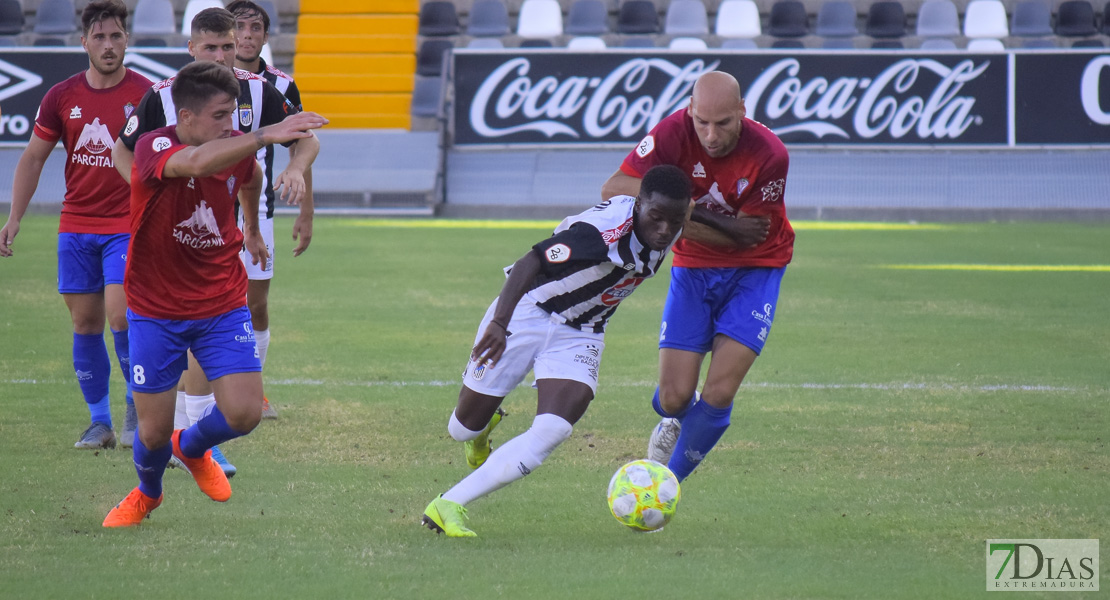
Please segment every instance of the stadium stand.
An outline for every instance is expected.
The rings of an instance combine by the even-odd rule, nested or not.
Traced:
[[[970,38],[986,38],[1003,39],[1010,35],[1005,7],[1000,0],[972,0],[966,7],[963,32],[964,36]]]
[[[1066,0],[1058,6],[1055,32],[1058,36],[1073,37],[1083,37],[1095,35],[1099,32],[1095,26],[1095,16],[1093,7],[1088,0]]]
[[[459,20],[455,4],[449,1],[440,0],[425,3],[421,6],[419,16],[419,34],[423,36],[446,36],[457,35],[460,30]]]
[[[272,0],[254,0],[266,13],[270,20],[270,32],[271,36],[281,33],[280,15],[276,6]]]
[[[668,6],[664,26],[664,33],[669,35],[684,36],[704,36],[709,34],[708,17],[704,3],[700,0],[672,0]]]
[[[217,7],[222,8],[225,4],[217,0],[189,0],[185,7],[182,20],[181,35],[190,35],[191,31],[191,23],[196,14],[208,8],[212,8]]]
[[[876,38],[900,38],[906,35],[906,18],[903,6],[900,2],[889,0],[878,0],[870,5],[864,32],[869,36]],[[872,48],[882,48],[903,47],[900,43],[896,46],[890,45],[873,45]]]
[[[477,0],[470,10],[466,33],[470,36],[493,36],[500,37],[510,33],[509,17],[507,8],[501,0]]]
[[[454,47],[452,41],[440,39],[431,39],[423,42],[418,50],[416,75],[437,77],[443,73],[444,65],[449,58],[450,52]]]
[[[978,39],[972,39],[968,42],[967,49],[968,52],[988,53],[1000,52],[1004,52],[1005,48],[1001,40],[990,38],[980,38]]]
[[[928,51],[946,51],[957,50],[958,48],[955,42],[949,38],[931,38],[923,41],[920,47],[921,50]]]
[[[804,5],[800,0],[777,0],[771,7],[767,33],[776,37],[801,37],[808,34],[808,19]],[[774,46],[778,47],[794,47],[792,46]]]
[[[504,44],[500,38],[486,37],[476,38],[471,39],[467,44],[466,48],[473,49],[504,49]]]
[[[849,38],[858,35],[857,14],[854,3],[847,0],[828,0],[821,5],[817,17],[815,27],[815,34],[825,38]]]
[[[675,37],[668,43],[668,49],[677,52],[690,52],[694,53],[704,51],[708,49],[707,43],[703,39],[694,37]]]
[[[34,28],[34,32],[38,34],[71,34],[79,31],[76,19],[76,10],[73,0],[43,0],[38,6]]]
[[[916,22],[916,35],[920,37],[954,37],[960,34],[959,18],[955,4],[950,0],[927,0],[918,10]]]
[[[1013,6],[1012,21],[1009,33],[1014,36],[1031,37],[1039,37],[1053,35],[1051,24],[1051,14],[1048,6],[1041,0],[1022,0]]]
[[[174,34],[177,30],[174,8],[171,0],[139,0],[135,6],[131,19],[133,35],[148,35],[157,36]]]
[[[760,36],[762,32],[759,9],[753,0],[725,0],[719,7],[717,14],[715,35],[726,38],[755,38]]]
[[[21,3],[17,0],[0,0],[0,35],[7,36],[12,36],[22,33],[25,23],[25,19]]]
[[[553,38],[563,34],[562,10],[557,0],[525,0],[521,6],[518,20],[517,35],[526,38]]]
[[[1110,35],[1110,2],[1107,2],[1104,8],[1102,22],[1100,30],[1102,34],[1106,35]]]
[[[649,0],[625,0],[620,6],[617,24],[617,32],[623,34],[656,34],[660,31],[659,15],[654,4]]]
[[[566,47],[571,51],[593,51],[604,50],[607,48],[607,44],[603,38],[594,36],[578,36],[569,40]]]
[[[568,34],[582,36],[595,36],[609,33],[608,11],[602,0],[576,0],[570,7],[567,15],[565,31]]]

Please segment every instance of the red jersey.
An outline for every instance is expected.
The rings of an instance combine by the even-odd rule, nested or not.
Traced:
[[[118,85],[105,89],[95,89],[90,86],[83,71],[53,86],[42,100],[35,122],[34,134],[47,142],[55,143],[61,138],[67,155],[64,171],[66,190],[59,226],[59,233],[119,234],[128,232],[129,222],[129,186],[116,170],[111,155],[115,137],[151,85],[151,81],[127,68],[124,78]]]
[[[786,148],[778,137],[761,123],[745,118],[740,136],[734,149],[728,155],[716,158],[709,156],[699,142],[691,118],[685,109],[661,120],[626,158],[621,166],[621,171],[630,176],[641,178],[653,166],[667,164],[679,167],[691,178],[697,205],[719,214],[734,217],[740,212],[749,215],[768,216],[771,220],[768,238],[756,247],[744,250],[730,249],[682,239],[674,246],[674,266],[704,268],[721,267],[780,267],[790,263],[793,251],[794,232],[787,218],[784,202],[784,192],[789,160]]]
[[[179,320],[193,320],[213,317],[246,305],[247,275],[239,255],[244,241],[236,222],[235,203],[240,186],[252,179],[256,165],[253,155],[214,175],[202,178],[167,178],[163,174],[166,163],[172,155],[188,147],[180,142],[174,125],[144,133],[136,143],[132,175],[131,212],[131,236],[125,278],[125,289],[128,307],[137,314],[152,318]]]

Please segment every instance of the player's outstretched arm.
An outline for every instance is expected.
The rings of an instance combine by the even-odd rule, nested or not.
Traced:
[[[763,216],[753,216],[740,212],[734,217],[726,216],[712,212],[702,207],[695,207],[689,222],[693,225],[691,235],[707,236],[707,239],[689,238],[701,242],[722,245],[730,245],[741,249],[753,247],[765,241],[769,234],[770,218]],[[684,238],[688,234],[684,229]],[[722,237],[724,243],[719,243]]]
[[[499,296],[493,317],[472,351],[471,360],[488,363],[492,367],[499,361],[507,345],[507,326],[516,307],[541,269],[540,258],[535,251],[529,251],[513,265]]]
[[[313,136],[311,130],[324,126],[328,121],[316,113],[304,112],[292,116],[279,123],[261,128],[251,134],[218,139],[207,142],[199,146],[191,146],[175,153],[168,159],[163,170],[163,175],[167,177],[208,177],[232,165],[267,145],[284,143]]]
[[[302,201],[307,189],[305,175],[319,153],[320,146],[318,138],[313,136],[299,140],[289,147],[290,159],[286,169],[275,179],[274,188],[289,205],[298,204]],[[297,117],[292,115],[285,120]]]
[[[259,207],[262,190],[263,173],[259,164],[254,162],[254,172],[250,180],[240,187],[238,197],[244,220],[244,247],[251,256],[252,264],[263,264],[269,259],[268,250],[259,228]]]
[[[8,220],[0,230],[0,257],[9,257],[13,254],[11,246],[20,229],[20,223],[36,190],[45,163],[56,142],[49,142],[33,134],[20,158],[13,179],[12,200]]]
[[[131,184],[131,171],[135,153],[122,142],[121,138],[117,138],[112,149],[112,157],[114,165],[116,169],[127,183]]]

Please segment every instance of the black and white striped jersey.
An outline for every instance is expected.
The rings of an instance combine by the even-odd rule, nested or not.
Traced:
[[[560,317],[565,324],[580,330],[603,333],[608,320],[624,298],[630,295],[642,281],[656,274],[678,235],[664,251],[653,251],[639,240],[634,231],[634,210],[636,199],[630,196],[616,196],[582,213],[564,219],[549,238],[532,247],[541,258],[541,269],[526,296],[544,311]]]

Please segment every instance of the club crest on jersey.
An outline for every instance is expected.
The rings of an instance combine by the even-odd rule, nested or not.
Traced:
[[[227,187],[229,195],[230,196],[234,195],[234,189],[236,181],[236,177],[232,174],[227,181]]]
[[[253,122],[253,111],[251,105],[247,104],[240,104],[238,112],[241,126],[250,127]]]
[[[692,177],[697,178],[706,178],[706,173],[702,163],[698,162],[694,166],[692,173]]]
[[[134,110],[135,108],[134,104],[130,102],[126,103],[123,108],[125,118],[129,118]]]
[[[564,244],[560,243],[548,248],[545,255],[549,263],[562,263],[567,261],[571,255],[571,249]]]
[[[746,178],[741,178],[737,183],[737,195],[739,196],[746,188],[749,184],[749,180]]]

